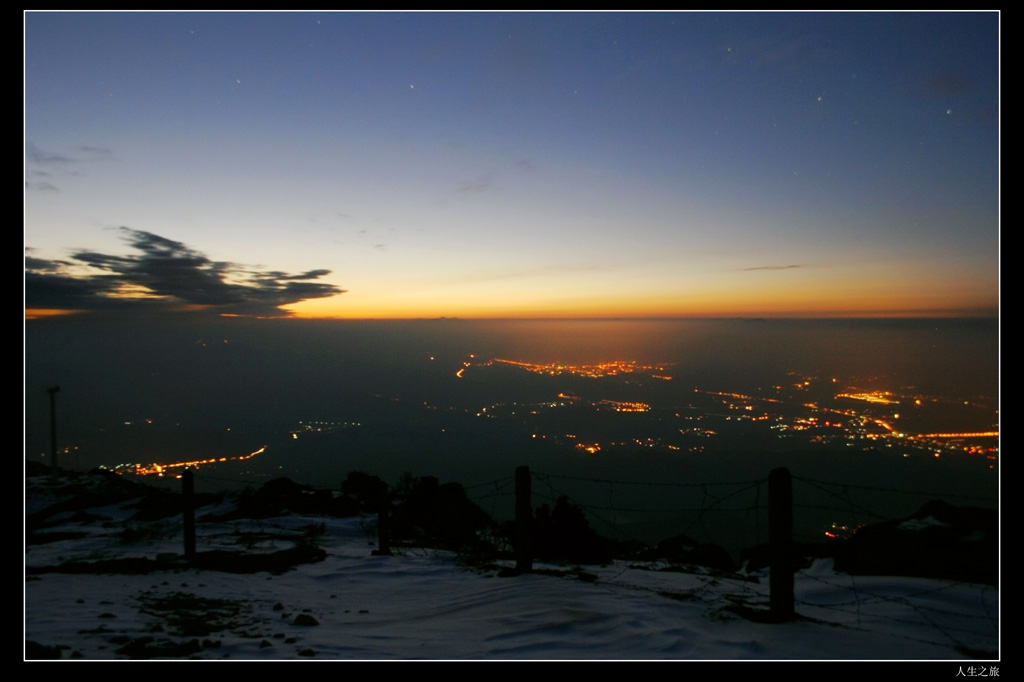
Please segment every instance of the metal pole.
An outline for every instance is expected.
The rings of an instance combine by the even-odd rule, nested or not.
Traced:
[[[778,468],[769,473],[769,542],[770,564],[770,609],[777,622],[792,620],[795,614],[794,603],[794,578],[792,564],[792,544],[793,510],[792,485],[790,473],[787,468]]]

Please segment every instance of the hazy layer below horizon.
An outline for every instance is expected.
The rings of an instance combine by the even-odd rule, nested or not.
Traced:
[[[498,357],[528,362],[589,364],[619,360],[671,364],[673,380],[651,389],[659,400],[674,401],[693,389],[746,392],[785,381],[789,372],[840,380],[863,389],[913,391],[955,400],[982,395],[995,399],[999,389],[998,321],[970,319],[916,320],[815,320],[479,321],[457,320],[389,321],[215,320],[127,321],[68,319],[31,321],[25,328],[26,456],[37,457],[49,451],[49,403],[46,388],[58,385],[58,433],[61,446],[79,445],[78,464],[83,467],[206,456],[243,454],[284,435],[301,421],[372,422],[386,402],[476,410],[493,402],[552,398],[550,384],[538,384],[536,375],[516,370],[488,374],[488,381],[456,379],[457,369]],[[392,428],[400,428],[401,413],[387,415]]]
[[[582,503],[617,506],[615,525],[650,521],[647,538],[696,531],[676,514],[665,524],[621,508],[702,508],[709,503],[705,490],[575,484],[574,478],[692,485],[761,480],[777,466],[789,467],[795,476],[859,486],[918,491],[922,495],[857,497],[858,507],[889,518],[909,514],[932,495],[968,504],[998,500],[998,472],[981,456],[906,458],[895,452],[782,440],[734,420],[710,426],[720,431],[705,453],[614,447],[592,455],[530,435],[541,423],[551,433],[611,431],[625,423],[629,439],[656,431],[679,434],[679,413],[694,400],[695,390],[751,393],[817,376],[818,396],[827,400],[844,387],[930,396],[951,404],[979,401],[972,429],[987,430],[998,421],[999,357],[998,320],[920,320],[378,321],[222,320],[192,321],[39,320],[26,324],[26,457],[49,462],[49,387],[57,385],[58,433],[61,466],[82,469],[128,463],[176,462],[243,455],[268,444],[268,450],[253,460],[199,468],[206,489],[260,483],[276,476],[336,488],[350,470],[363,470],[394,484],[404,472],[472,485],[510,478],[516,466],[567,478],[548,488],[536,483],[536,505],[565,492]],[[670,363],[671,382],[633,375],[598,380],[576,376],[547,377],[507,365],[480,366],[494,357],[534,363],[594,364],[616,360],[649,364]],[[756,488],[729,503],[745,511],[718,515],[714,530],[698,515],[710,539],[735,549],[758,541],[750,510],[765,502]],[[653,410],[639,420],[586,408],[533,412],[529,423],[515,416],[515,406],[547,403],[565,390],[589,400],[644,400]],[[847,520],[828,512],[804,517],[806,537],[819,537],[822,524]],[[290,433],[311,420],[334,423],[332,433],[293,438]],[[487,511],[500,516],[510,499],[505,490]],[[481,409],[503,405],[504,417],[480,420]],[[836,499],[825,493],[803,503],[833,507]],[[945,408],[937,407],[932,420],[941,423]]]

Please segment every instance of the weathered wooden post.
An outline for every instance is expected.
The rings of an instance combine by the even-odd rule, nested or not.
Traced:
[[[57,445],[56,430],[56,412],[55,395],[60,390],[58,385],[50,388],[46,389],[49,395],[50,415],[51,464],[51,475],[55,480],[58,475]]]
[[[378,489],[378,548],[371,553],[374,555],[380,555],[391,556],[390,545],[390,531],[389,522],[390,502],[387,484],[382,481]]]
[[[528,466],[521,466],[516,469],[515,478],[515,488],[516,500],[515,504],[516,522],[516,572],[532,572],[532,556],[533,540],[532,536],[533,516],[531,502],[531,480]]]
[[[184,552],[186,559],[194,558],[196,551],[195,505],[194,492],[194,482],[192,470],[186,468],[182,474],[183,497],[184,539]]]
[[[790,473],[787,468],[778,468],[771,471],[768,477],[770,579],[770,608],[775,622],[789,621],[794,617],[794,579],[792,567],[792,539],[793,517],[792,482]]]

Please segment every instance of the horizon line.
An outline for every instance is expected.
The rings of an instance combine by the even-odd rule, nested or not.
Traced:
[[[483,322],[504,321],[648,321],[698,320],[719,321],[725,320],[746,321],[791,320],[837,320],[880,319],[893,320],[1000,319],[1000,311],[968,310],[928,310],[895,312],[881,311],[803,313],[735,314],[705,315],[646,315],[642,316],[612,315],[569,316],[565,315],[496,316],[406,316],[356,317],[295,315],[280,315],[266,316],[186,312],[160,312],[148,311],[137,314],[106,311],[82,310],[24,309],[24,322],[51,319],[92,319],[97,320],[166,318],[219,319],[230,318],[256,320],[317,321],[479,321]]]

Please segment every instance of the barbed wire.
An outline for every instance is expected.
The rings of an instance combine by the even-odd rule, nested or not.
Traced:
[[[877,612],[870,614],[871,618],[878,621],[886,621],[901,625],[920,626],[925,625],[929,628],[940,633],[950,642],[958,646],[965,646],[962,637],[958,637],[953,634],[989,636],[993,633],[989,627],[983,630],[965,627],[939,623],[936,619],[929,616],[925,608],[912,602],[909,598],[892,598],[883,601],[889,605],[896,605],[905,607],[920,615],[920,620],[890,615],[883,612]],[[863,627],[861,621],[864,615],[859,608],[853,612],[846,608],[835,605],[826,605],[796,600],[797,605],[806,607],[856,615],[858,620],[858,627]],[[959,612],[945,612],[945,614],[961,619],[968,616]],[[839,622],[828,621],[834,625],[847,625]],[[931,642],[937,644],[941,642]]]
[[[547,478],[552,478],[590,482],[597,483],[609,483],[625,485],[647,486],[654,487],[673,487],[682,488],[691,487],[728,486],[745,485],[751,483],[751,481],[707,483],[676,483],[641,481],[630,481],[573,476],[558,474],[549,474],[541,472],[535,472],[531,470],[531,476],[543,476]]]
[[[541,473],[530,473],[535,485],[532,497],[542,501],[554,502],[563,496],[593,519],[638,542],[625,528],[606,513],[662,513],[697,514],[681,532],[688,535],[698,525],[708,538],[713,535],[704,523],[711,513],[747,513],[753,515],[756,535],[760,537],[760,515],[765,509],[762,488],[768,482],[765,478],[728,483],[691,483],[681,484],[616,480]],[[923,627],[939,634],[943,642],[894,633],[894,637],[935,645],[971,648],[963,641],[973,636],[983,637],[988,641],[998,629],[998,614],[992,612],[993,600],[998,600],[998,588],[979,585],[978,599],[984,616],[936,606],[928,602],[943,592],[964,588],[969,583],[930,581],[924,589],[895,596],[872,590],[856,577],[843,575],[848,583],[798,570],[799,579],[821,583],[834,595],[839,590],[850,594],[848,601],[816,602],[805,598],[794,601],[802,609],[855,617],[856,625],[841,620],[823,621],[836,626],[867,631],[878,629],[862,625],[865,620]],[[832,482],[793,476],[792,480],[835,500],[838,506],[822,504],[793,504],[794,510],[839,511],[882,519],[887,518],[854,499],[859,491],[902,496],[983,500],[977,496],[943,494]],[[692,489],[700,492],[699,506],[649,507],[622,506],[616,502],[623,486],[642,486]],[[736,582],[735,589],[753,600],[765,602],[764,588],[740,577],[685,571],[701,578],[701,586],[684,589],[676,598],[708,599],[708,595],[729,602],[713,584],[724,580]],[[304,529],[263,519],[250,537],[243,532],[219,530],[204,536],[210,538],[238,535],[237,543],[269,543],[272,548],[276,541],[285,541]],[[509,476],[464,487],[467,492],[473,491],[475,500],[490,502],[493,510],[498,501],[513,496],[515,479]],[[557,484],[562,481],[574,481],[607,487],[606,503],[583,504]],[[628,580],[629,570],[644,562],[623,563],[618,572],[600,583],[673,596],[669,589],[632,584]],[[261,484],[267,482],[214,476],[192,472],[196,479],[239,487]],[[666,565],[663,559],[646,562],[646,570],[659,570]],[[752,495],[751,504],[726,506],[744,495]],[[903,615],[895,615],[883,606],[892,607]]]
[[[474,495],[477,505],[488,502],[490,503],[490,509],[489,514],[492,519],[497,519],[497,507],[499,500],[511,497],[514,497],[514,477],[508,477],[483,483],[476,484],[464,488],[468,496],[470,490],[479,490],[487,487],[487,493]]]
[[[982,502],[990,502],[990,500],[984,497],[942,492],[929,492],[918,490],[913,490],[877,487],[843,483],[822,481],[793,475],[792,480],[820,486],[834,486],[849,489],[889,493],[920,497],[947,498],[952,498],[972,500]]]
[[[947,646],[946,642],[939,642],[896,632],[889,632],[888,636],[894,638],[924,644],[940,646]],[[824,621],[831,625],[847,629],[855,630],[867,633],[873,633],[877,631],[871,628],[863,626],[859,624],[855,626],[848,623],[837,623],[828,621]],[[885,620],[891,620],[898,623],[900,619],[890,618],[880,615],[875,615],[874,617]],[[965,644],[954,639],[953,642],[960,648],[969,648]],[[904,624],[908,623],[918,627],[921,623],[910,621],[905,621]],[[973,633],[976,634],[988,634],[986,633]]]
[[[792,508],[799,509],[821,511],[831,511],[850,512],[851,508],[846,508],[823,505],[817,505],[801,503],[800,504],[794,503]],[[879,519],[886,519],[891,518],[881,514],[874,512],[869,509],[854,504],[853,506],[859,513]]]
[[[986,636],[991,636],[992,630],[998,626],[988,609],[987,593],[994,588],[981,586],[980,602],[984,608],[986,616],[979,616],[920,603],[913,601],[934,597],[938,593],[959,588],[969,584],[952,581],[939,584],[913,593],[894,596],[874,592],[862,587],[844,585],[801,571],[796,573],[803,579],[820,583],[832,590],[846,590],[856,597],[848,602],[819,603],[797,598],[795,602],[799,606],[856,615],[859,628],[864,614],[862,609],[883,604],[907,607],[920,616],[921,621],[890,615],[884,612],[871,612],[870,617],[876,620],[890,621],[904,625],[920,626],[922,620],[932,629],[938,631],[949,641],[958,646],[965,646],[964,642],[952,633]],[[957,621],[958,625],[938,622],[936,616],[943,616]],[[984,629],[967,626],[972,621],[980,621],[990,626]],[[851,582],[855,582],[855,576],[849,575]],[[850,606],[855,606],[856,610],[850,611]]]
[[[463,489],[468,492],[479,488],[487,487],[497,489],[505,489],[509,484],[513,484],[515,480],[513,476],[510,476],[485,482],[464,486]]]
[[[838,509],[841,511],[849,511],[854,510],[863,514],[885,518],[854,502],[850,496],[849,486],[841,485],[841,489],[842,495],[826,489],[819,483],[803,479],[798,479],[794,478],[796,482],[804,483],[820,491],[845,503],[845,507]],[[826,506],[821,509],[831,509]],[[794,507],[798,506],[794,502]]]
[[[801,578],[820,583],[832,589],[842,589],[862,595],[866,595],[876,601],[893,601],[908,598],[921,598],[957,588],[961,586],[971,584],[954,581],[950,581],[895,598],[885,594],[876,593],[862,587],[848,587],[801,570],[796,572]],[[836,606],[847,606],[856,603],[864,603],[864,599],[848,602],[834,602],[830,604],[811,604],[817,606],[825,607]],[[983,592],[996,589],[988,586],[979,586]],[[957,614],[957,612],[946,612],[952,614]],[[851,579],[856,576],[849,574]]]
[[[252,486],[261,486],[269,481],[265,480],[254,480],[234,478],[228,478],[213,476],[206,474],[201,474],[196,470],[191,470],[195,480],[214,481],[222,484],[225,483],[235,487],[236,488]]]
[[[697,514],[681,531],[688,536],[698,529],[707,537],[714,536],[705,521],[710,513],[751,513],[756,536],[760,538],[761,514],[767,509],[762,489],[768,479],[716,484],[689,483],[681,484],[613,480],[605,478],[568,476],[532,471],[533,495],[538,501],[551,503],[563,496],[593,520],[628,537],[621,524],[615,522],[614,515],[618,513]],[[869,630],[863,627],[865,620],[921,627],[939,634],[938,640],[904,635],[896,635],[907,640],[931,644],[969,648],[965,641],[978,637],[990,638],[997,623],[984,587],[980,596],[985,616],[966,615],[954,610],[939,608],[927,603],[939,592],[956,588],[961,583],[945,583],[912,593],[895,596],[875,592],[860,585],[850,576],[848,585],[800,571],[801,578],[816,581],[828,586],[832,592],[846,590],[852,596],[848,601],[823,603],[802,599],[795,602],[799,607],[844,616],[838,619],[826,619],[833,625]],[[902,497],[929,498],[955,497],[959,499],[982,500],[977,497],[966,495],[948,496],[938,493],[873,486],[860,486],[793,476],[792,480],[833,500],[835,504],[793,503],[794,510],[840,512],[857,517],[884,520],[888,518],[857,499],[859,493],[880,493]],[[628,486],[643,486],[697,490],[701,496],[698,505],[642,506],[618,503],[621,489]],[[607,488],[604,502],[582,503],[558,484],[568,481]],[[630,585],[628,575],[629,566],[637,567],[635,562],[625,566],[614,576],[600,582],[612,585],[673,595],[662,589]],[[737,591],[748,599],[764,602],[767,598],[763,591],[746,581],[736,579]],[[689,588],[679,598],[706,599],[706,592],[712,592],[711,581],[727,579],[706,577],[703,588]],[[664,560],[645,562],[646,570],[659,570]],[[751,496],[750,504],[728,504],[745,495]],[[850,624],[845,616],[854,616],[856,625]],[[905,615],[885,613],[894,609]],[[809,540],[821,540],[817,535]]]

